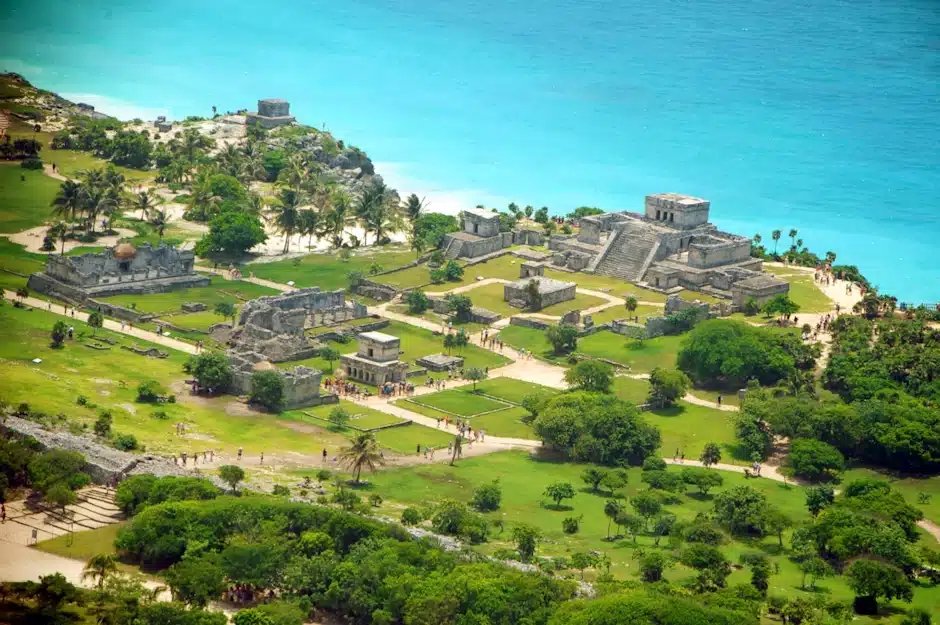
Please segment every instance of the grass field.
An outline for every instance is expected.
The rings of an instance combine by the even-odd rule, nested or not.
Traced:
[[[330,413],[338,407],[346,411],[351,416],[349,424],[360,429],[370,429],[401,422],[402,419],[374,409],[341,399],[338,404],[333,404],[307,408],[302,408],[290,413],[296,417],[297,413],[301,413],[301,420],[322,426],[326,421]],[[310,416],[315,415],[316,419]]]
[[[212,283],[205,287],[196,287],[146,295],[118,295],[102,299],[108,303],[129,307],[136,304],[136,310],[147,313],[166,313],[179,312],[184,302],[200,302],[206,304],[210,315],[212,311],[217,303],[226,302],[234,304],[239,307],[243,303],[236,294],[247,300],[269,295],[275,295],[280,293],[273,289],[243,281],[227,281],[218,276],[211,276]],[[215,316],[216,322],[225,321],[221,317]],[[174,324],[177,316],[170,319]]]
[[[306,287],[319,286],[324,292],[348,287],[348,274],[353,271],[359,271],[368,278],[381,283],[383,276],[369,277],[369,268],[374,263],[378,263],[386,270],[405,265],[415,260],[415,253],[400,246],[390,246],[385,249],[356,251],[347,261],[342,261],[337,253],[314,253],[295,259],[266,263],[252,263],[242,268],[243,273],[253,272],[256,277],[284,284],[293,280],[298,287]]]
[[[834,309],[835,303],[821,291],[815,283],[812,275],[800,276],[785,276],[783,279],[790,283],[790,290],[789,295],[790,299],[800,306],[799,313],[818,313],[827,312]]]
[[[681,401],[671,407],[642,412],[643,417],[661,431],[661,454],[671,457],[677,452],[684,453],[686,459],[698,459],[706,443],[713,442],[718,443],[722,448],[722,462],[731,463],[735,459],[734,414]]]
[[[408,410],[436,419],[469,418],[471,426],[476,430],[483,430],[488,434],[495,436],[533,439],[536,435],[530,426],[520,420],[530,414],[519,404],[525,396],[538,391],[555,394],[559,391],[544,386],[508,378],[494,378],[477,384],[478,393],[474,394],[472,384],[414,398],[398,400],[395,404]]]
[[[647,318],[654,316],[664,316],[664,308],[660,306],[644,305],[639,305],[636,310],[631,313],[626,310],[623,306],[615,305],[601,311],[592,315],[593,322],[595,326],[601,325],[615,320],[635,317],[639,317],[639,323],[644,323]]]
[[[465,267],[463,276],[460,280],[447,282],[442,284],[430,284],[430,271],[426,264],[385,275],[376,277],[374,281],[398,288],[406,288],[424,285],[428,285],[424,290],[431,292],[442,292],[474,283],[478,277],[489,278],[500,278],[510,280],[518,279],[519,274],[520,260],[514,256],[506,255],[481,264]]]
[[[212,309],[193,313],[188,313],[164,317],[162,319],[179,327],[193,330],[197,330],[207,331],[211,326],[221,322],[230,321],[230,318],[224,318],[216,314]]]
[[[650,536],[640,535],[636,543],[626,538],[606,541],[608,523],[602,509],[610,494],[589,492],[578,477],[585,465],[538,460],[522,452],[506,452],[458,461],[454,468],[442,463],[385,471],[370,477],[372,490],[386,498],[386,509],[397,516],[401,505],[426,506],[447,498],[468,502],[475,488],[498,479],[503,493],[501,509],[484,515],[490,520],[503,519],[506,529],[501,532],[491,526],[490,541],[478,549],[490,553],[501,547],[511,548],[510,535],[513,524],[523,522],[537,526],[544,537],[538,548],[539,555],[570,555],[577,551],[595,551],[606,553],[612,560],[611,573],[618,579],[637,580],[638,566],[633,556],[635,548],[656,549]],[[770,593],[808,597],[812,594],[800,589],[801,575],[786,549],[781,550],[775,536],[745,542],[732,541],[721,548],[735,564],[742,553],[756,550],[765,552],[780,570],[770,577]],[[722,490],[745,484],[759,491],[798,523],[810,521],[801,488],[765,480],[746,480],[743,475],[725,472]],[[713,497],[690,492],[680,496],[680,503],[667,505],[665,509],[683,520],[692,520],[697,514],[711,511]],[[565,502],[566,509],[556,511],[543,495],[546,485],[563,480],[574,485],[578,494]],[[853,596],[842,577],[819,580],[819,591],[834,599],[848,601]],[[913,605],[937,612],[940,607],[936,588],[917,587]],[[639,469],[630,469],[628,486],[617,494],[626,500],[647,488],[641,482]],[[679,565],[666,571],[665,577],[673,582],[692,577],[692,571]],[[580,531],[573,535],[563,534],[561,527],[564,517],[580,517]],[[729,585],[748,583],[750,572],[745,568],[736,568],[728,579]],[[789,530],[784,537],[784,544],[789,546]],[[897,602],[891,605],[906,608],[908,604]],[[592,579],[594,572],[589,571],[586,578]],[[856,618],[856,622],[874,622]]]
[[[0,237],[0,287],[12,290],[26,286],[29,274],[44,270],[46,260],[44,255],[26,252],[24,246],[12,243],[6,238]]]
[[[620,398],[635,404],[642,404],[646,402],[650,386],[648,380],[631,378],[624,376],[619,376],[614,378],[613,393]]]
[[[496,312],[502,317],[506,317],[526,311],[510,306],[508,302],[504,300],[504,284],[495,283],[482,286],[462,293],[462,295],[469,296],[474,305]],[[556,304],[540,309],[538,313],[547,315],[560,316],[572,310],[582,310],[596,306],[604,305],[607,301],[598,297],[578,293],[574,299]]]
[[[121,522],[90,530],[85,530],[72,533],[71,538],[68,534],[39,542],[34,546],[38,550],[69,558],[86,561],[97,555],[104,554],[118,555],[113,545],[117,535],[126,522]],[[137,567],[118,562],[118,568],[125,572],[140,572]]]
[[[15,164],[0,165],[0,232],[10,234],[19,232],[42,224],[51,218],[52,214],[51,204],[57,193],[60,183],[39,171],[23,169]],[[25,181],[20,179],[25,176]]]

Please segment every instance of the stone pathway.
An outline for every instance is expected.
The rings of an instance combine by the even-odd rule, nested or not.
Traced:
[[[197,354],[196,347],[189,343],[169,337],[163,336],[150,331],[131,327],[125,324],[123,330],[120,322],[105,318],[103,327],[112,331],[190,354]],[[74,316],[70,313],[66,313],[62,304],[52,303],[32,297],[28,297],[22,300],[25,304],[41,310],[45,310],[66,318],[87,323],[88,313],[76,310]],[[11,301],[19,299],[14,291],[4,290],[4,297]]]

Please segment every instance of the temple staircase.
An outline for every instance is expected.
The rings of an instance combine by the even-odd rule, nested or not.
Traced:
[[[649,266],[651,257],[659,243],[659,233],[653,228],[641,223],[625,223],[622,228],[611,235],[617,238],[606,246],[606,252],[597,264],[594,273],[615,277],[630,282],[637,282],[641,280]]]

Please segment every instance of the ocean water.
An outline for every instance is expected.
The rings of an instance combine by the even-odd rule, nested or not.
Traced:
[[[450,210],[479,203],[503,207],[510,201],[548,207],[557,215],[582,205],[638,210],[646,193],[673,191],[702,196],[712,201],[712,221],[726,230],[769,238],[771,229],[794,229],[815,252],[836,251],[839,262],[856,263],[875,284],[905,301],[940,302],[940,267],[936,252],[940,226],[940,9],[938,0],[668,0],[657,2],[593,0],[396,0],[229,2],[86,0],[82,2],[7,0],[0,12],[0,69],[20,71],[38,85],[97,103],[100,109],[126,115],[168,113],[176,117],[249,107],[260,97],[286,97],[300,121],[327,128],[368,152],[387,179],[402,191],[425,193],[437,209]]]

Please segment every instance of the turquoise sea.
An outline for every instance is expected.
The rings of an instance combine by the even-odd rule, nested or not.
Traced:
[[[7,0],[0,11],[0,69],[19,71],[42,87],[112,103],[116,110],[166,111],[177,117],[253,106],[258,97],[284,97],[301,121],[329,128],[349,143],[362,146],[399,190],[426,192],[438,209],[479,203],[548,205],[555,214],[582,205],[638,210],[646,193],[676,190],[712,200],[712,219],[721,227],[747,235],[794,228],[813,251],[837,251],[838,262],[857,263],[875,284],[907,301],[940,302],[940,267],[936,252],[940,226],[940,8],[937,0],[666,0],[659,2],[592,0],[396,0],[278,0],[263,2],[85,0],[81,2]]]

